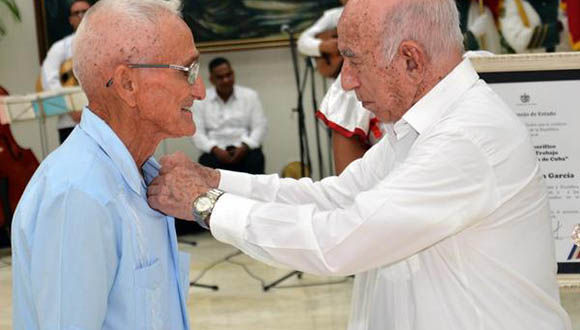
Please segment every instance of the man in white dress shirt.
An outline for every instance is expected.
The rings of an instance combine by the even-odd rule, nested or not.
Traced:
[[[394,123],[392,129],[360,159],[350,164],[340,176],[327,178],[321,181],[281,179],[274,175],[257,176],[208,169],[188,161],[182,153],[162,160],[162,174],[149,187],[148,200],[153,207],[181,218],[191,219],[211,228],[212,235],[222,242],[234,245],[256,259],[316,274],[343,275],[356,274],[349,329],[482,330],[513,329],[571,329],[570,319],[560,304],[547,193],[527,130],[514,113],[478,76],[469,60],[462,59],[463,45],[454,0],[350,0],[339,23],[339,48],[345,59],[342,71],[342,85],[347,90],[354,90],[359,100],[382,121]]]
[[[196,104],[195,114],[194,118],[197,129],[196,133],[193,137],[194,145],[203,152],[199,159],[199,163],[205,166],[254,174],[263,174],[265,163],[264,156],[261,149],[261,145],[266,133],[267,123],[258,95],[254,90],[235,84],[235,75],[230,63],[227,59],[219,57],[212,60],[209,65],[210,79],[213,86],[207,90],[206,99]]]
[[[66,61],[72,58],[72,47],[75,35],[74,33],[54,43],[48,52],[41,69],[42,86],[44,90],[54,90],[62,87],[60,71],[61,65]],[[59,116],[57,125],[60,143],[64,141],[72,131],[76,124],[80,122],[81,116],[81,111],[77,111]],[[73,0],[70,6],[70,11],[69,22],[75,32],[76,31],[85,14],[91,6],[88,0]]]

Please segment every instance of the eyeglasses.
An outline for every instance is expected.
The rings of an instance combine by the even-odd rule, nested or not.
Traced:
[[[167,64],[128,64],[128,68],[167,68],[182,71],[186,77],[187,81],[190,85],[194,85],[197,78],[199,74],[199,68],[200,66],[198,61],[194,61],[189,67],[179,66],[181,65]],[[113,83],[113,77],[106,83],[106,87],[110,87]]]
[[[85,15],[88,10],[89,9],[84,9],[86,10],[80,10],[71,12],[70,16],[72,17],[76,17],[81,18]]]

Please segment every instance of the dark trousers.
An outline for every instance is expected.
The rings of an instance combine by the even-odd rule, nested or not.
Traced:
[[[249,150],[246,156],[240,163],[236,164],[224,164],[220,162],[214,155],[209,153],[205,153],[200,156],[198,161],[200,164],[208,167],[248,173],[253,174],[264,174],[265,164],[265,158],[261,149],[262,148],[258,148]]]
[[[60,144],[62,144],[70,134],[73,131],[74,127],[68,127],[70,128],[66,128],[58,129]]]

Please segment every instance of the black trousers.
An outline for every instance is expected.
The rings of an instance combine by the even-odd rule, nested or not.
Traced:
[[[62,144],[70,134],[73,131],[74,127],[68,127],[70,128],[66,128],[58,129],[60,143]]]
[[[261,148],[249,150],[246,156],[240,163],[236,164],[224,164],[220,162],[213,154],[209,153],[205,153],[200,156],[198,162],[202,165],[213,168],[222,169],[253,174],[264,174],[265,164],[265,158]]]

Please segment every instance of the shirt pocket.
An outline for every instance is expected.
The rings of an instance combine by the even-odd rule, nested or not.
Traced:
[[[180,283],[183,295],[185,302],[188,298],[189,286],[189,281],[190,261],[190,257],[191,257],[189,253],[179,251],[179,275]]]
[[[152,262],[135,270],[136,302],[135,300],[136,312],[135,317],[137,329],[155,330],[164,328],[163,319],[161,292],[161,284],[163,280],[161,262],[155,258]]]

